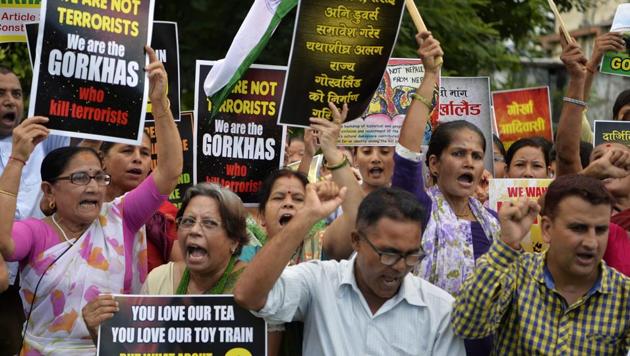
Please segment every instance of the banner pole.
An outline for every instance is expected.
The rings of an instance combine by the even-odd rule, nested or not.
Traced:
[[[415,4],[413,0],[405,0],[405,4],[407,9],[418,32],[423,32],[428,30]],[[443,60],[442,56],[436,57],[436,64],[442,64]]]
[[[566,27],[566,26],[553,0],[548,0],[549,5],[557,20],[558,20],[561,34],[563,35],[565,39],[569,44],[574,42]]]

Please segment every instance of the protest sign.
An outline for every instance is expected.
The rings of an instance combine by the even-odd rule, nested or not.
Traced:
[[[167,95],[170,102],[170,107],[173,116],[177,121],[180,117],[180,79],[179,56],[178,36],[177,23],[173,22],[158,21],[154,21],[151,43],[151,47],[154,49],[159,60],[163,63],[168,76],[168,91]],[[146,112],[146,120],[151,121],[154,119],[152,113],[152,105],[148,100]]]
[[[534,88],[518,89],[492,92],[495,118],[498,135],[504,144],[506,150],[515,141],[521,138],[533,137],[537,136],[542,137],[553,143],[553,135],[551,115],[549,90],[547,86]]]
[[[303,1],[299,3],[283,97],[279,120],[280,124],[305,127],[309,125],[309,117],[331,118],[331,112],[327,103],[332,102],[341,107],[345,102],[349,105],[348,121],[357,118],[364,112],[381,80],[388,60],[396,40],[404,2],[399,0],[380,0],[351,2],[342,0],[321,0],[319,1]]]
[[[212,116],[211,102],[206,96],[203,90],[203,81],[215,62],[207,61],[197,61],[196,71],[195,112],[196,132],[194,145],[195,153],[194,175],[195,183],[204,182],[212,182],[228,187],[239,196],[246,206],[256,206],[258,201],[258,193],[263,181],[270,172],[280,167],[284,147],[285,127],[276,124],[279,104],[284,83],[285,67],[252,65],[235,86],[230,94],[222,103],[216,115]]]
[[[148,91],[148,81],[144,72],[145,60],[144,45],[150,43],[153,12],[153,0],[107,0],[95,2],[84,2],[56,0],[43,0],[40,25],[38,33],[29,116],[40,115],[50,119],[47,125],[51,133],[73,137],[137,144],[141,141]]]
[[[27,38],[25,32],[25,23],[39,22],[40,10],[40,0],[2,0],[0,3],[0,43],[5,42],[26,42]]]
[[[438,124],[458,120],[464,120],[469,122],[478,127],[484,135],[486,143],[484,162],[485,168],[492,173],[493,169],[493,148],[491,114],[489,77],[442,77],[440,86],[439,113]]]
[[[545,194],[549,185],[554,180],[550,179],[505,179],[490,179],[489,190],[489,208],[498,212],[502,204],[516,201],[520,198],[524,197],[536,201]],[[540,222],[540,217],[539,215],[531,228],[529,233],[521,243],[521,245],[527,252],[542,252],[547,246],[542,237]]]
[[[240,356],[265,355],[267,338],[266,325],[264,320],[256,317],[235,303],[233,296],[221,295],[144,296],[138,295],[113,295],[119,304],[119,311],[110,319],[105,321],[100,325],[97,349],[97,355],[135,356],[146,355],[179,356],[208,356],[215,355]]]
[[[620,4],[617,9],[610,32],[619,32],[623,33],[623,37],[625,42],[626,50],[622,52],[610,51],[604,54],[600,67],[600,72],[608,74],[626,76],[630,76],[630,4]]]
[[[403,59],[393,58],[389,61],[383,77],[366,110],[360,118],[343,124],[340,133],[339,141],[340,145],[353,146],[395,146],[408,108],[412,100],[411,96],[421,84],[424,76],[424,68],[420,59]],[[425,144],[428,144],[431,132],[430,122],[428,122],[425,131]],[[437,120],[437,109],[432,112],[433,121]]]
[[[594,120],[594,146],[597,146],[603,143],[619,143],[630,147],[630,121],[618,121],[598,120]]]
[[[179,178],[177,185],[169,197],[169,201],[179,209],[181,205],[185,191],[193,185],[193,166],[194,158],[192,145],[193,141],[193,129],[194,115],[193,111],[185,111],[181,113],[180,118],[176,123],[178,128],[182,144],[183,156],[183,166],[182,173]],[[155,129],[155,121],[145,121],[145,131],[151,140],[151,148],[152,170],[156,167],[158,158],[157,153]]]
[[[153,25],[151,46],[155,51],[158,58],[163,64],[168,75],[168,91],[167,95],[170,102],[170,107],[173,117],[177,121],[180,117],[180,80],[178,40],[177,23],[173,22],[159,21],[153,21]],[[35,53],[38,28],[38,23],[25,23],[27,42],[31,64],[32,65],[35,57]],[[151,101],[147,102],[146,121],[153,121]]]

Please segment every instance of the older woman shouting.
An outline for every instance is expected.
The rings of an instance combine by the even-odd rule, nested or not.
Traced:
[[[172,117],[166,95],[166,72],[152,49],[146,48],[151,63],[146,67],[150,83],[150,93],[156,125],[156,134],[161,143],[158,154],[162,157],[152,175],[135,189],[109,203],[104,202],[106,187],[112,178],[103,171],[99,155],[89,148],[71,147],[60,148],[48,154],[42,164],[42,190],[55,213],[43,220],[31,219],[13,222],[21,171],[35,145],[48,135],[48,130],[43,126],[47,118],[35,117],[26,120],[14,130],[12,158],[0,178],[0,222],[0,252],[9,261],[20,261],[22,277],[22,297],[27,318],[22,349],[22,354],[69,355],[83,355],[96,352],[85,324],[80,315],[83,307],[103,292],[118,293],[138,292],[146,276],[146,242],[144,238],[134,238],[137,231],[162,203],[174,188],[182,168],[182,152],[179,134]]]

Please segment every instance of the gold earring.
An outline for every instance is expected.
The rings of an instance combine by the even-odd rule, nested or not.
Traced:
[[[54,210],[56,207],[56,205],[54,201],[50,201],[48,205],[48,206],[50,210]]]

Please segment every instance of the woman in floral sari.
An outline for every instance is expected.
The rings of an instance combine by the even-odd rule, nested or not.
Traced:
[[[36,144],[47,136],[48,131],[44,125],[49,119],[41,117],[28,118],[14,130],[12,157],[0,178],[0,221],[0,251],[7,261],[20,261],[23,304],[27,318],[21,355],[83,355],[96,352],[85,324],[80,316],[81,309],[101,293],[137,293],[146,277],[146,240],[134,236],[175,187],[182,168],[181,141],[166,99],[166,72],[152,49],[147,47],[150,63],[146,68],[150,83],[150,93],[156,125],[156,134],[164,149],[158,153],[162,157],[152,175],[135,189],[109,203],[104,203],[105,191],[111,177],[103,171],[99,155],[88,147],[66,147],[55,150],[48,154],[42,163],[42,188],[53,214],[41,220],[35,219],[14,222],[16,199],[22,169]]]

